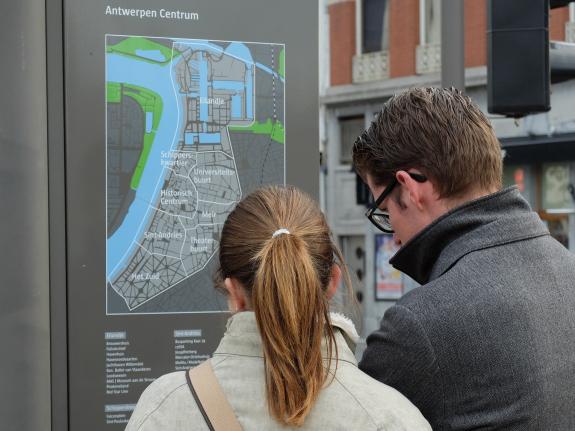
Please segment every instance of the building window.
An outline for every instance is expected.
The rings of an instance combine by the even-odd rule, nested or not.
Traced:
[[[570,3],[569,8],[569,21],[565,24],[566,36],[566,42],[573,43],[575,43],[575,3]]]
[[[365,128],[365,123],[364,116],[356,116],[352,117],[339,118],[340,128],[340,164],[351,164],[352,160],[352,151],[353,145],[357,137],[362,133]]]
[[[367,53],[384,51],[389,48],[389,0],[363,0],[362,17],[362,53]]]
[[[440,31],[440,21],[441,11],[440,0],[423,0],[425,11],[425,24],[424,39],[422,44],[439,44],[441,35]]]
[[[356,0],[356,54],[353,59],[353,68],[352,79],[353,83],[361,83],[387,79],[389,76],[389,61],[388,57],[389,41],[389,0]]]
[[[564,163],[542,163],[542,171],[541,188],[542,190],[540,216],[547,225],[551,235],[572,252],[575,248],[575,164],[571,162]]]
[[[416,50],[416,72],[419,74],[439,72],[441,63],[441,4],[440,0],[420,0],[420,43]]]
[[[361,235],[340,236],[340,247],[349,272],[352,279],[352,286],[354,291],[355,297],[359,304],[363,303],[363,299],[366,292],[364,291],[366,271],[365,254],[365,237]],[[345,298],[346,289],[341,288],[337,289],[342,293],[341,297]]]
[[[519,165],[505,164],[503,172],[503,186],[516,185],[523,196],[537,213],[548,228],[552,237],[558,241],[571,251],[575,251],[575,163],[571,162],[528,164]]]
[[[516,185],[522,195],[528,202],[533,209],[537,206],[536,193],[536,177],[531,165],[526,164],[520,165],[509,164],[505,163],[503,170],[503,186],[506,187]]]
[[[573,187],[572,179],[575,175],[571,175],[571,163],[545,163],[543,166],[542,191],[542,206],[544,210],[556,213],[566,213],[575,212],[575,191]]]

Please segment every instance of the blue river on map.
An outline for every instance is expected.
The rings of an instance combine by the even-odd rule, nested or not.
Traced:
[[[154,61],[160,62],[164,62],[167,60],[166,59],[160,50],[146,50],[136,49],[135,52],[137,56],[153,60]]]
[[[123,83],[146,88],[160,95],[163,102],[162,117],[157,129],[155,138],[134,199],[122,223],[111,237],[107,238],[107,277],[110,282],[124,266],[125,260],[129,259],[137,245],[134,240],[141,237],[148,223],[151,208],[150,203],[156,202],[167,172],[161,164],[161,153],[170,151],[175,145],[176,134],[179,129],[180,118],[177,98],[172,82],[171,62],[167,64],[155,64],[110,52],[106,57],[107,82]],[[249,48],[240,43],[232,43],[224,50],[220,47],[205,41],[178,41],[178,42],[196,49],[210,50],[219,53],[224,52],[246,63],[248,68],[245,81],[246,93],[247,117],[252,118],[253,79],[250,73],[254,64]],[[202,75],[200,95],[207,95],[207,77]],[[269,73],[276,74],[270,69],[258,64],[257,66]],[[200,62],[205,62],[203,54]],[[205,115],[202,111],[201,116]]]
[[[165,65],[155,64],[116,54],[107,54],[107,81],[123,83],[139,86],[150,90],[160,95],[163,102],[163,110],[161,120],[158,126],[153,144],[134,199],[121,225],[107,241],[107,275],[110,280],[116,271],[121,269],[121,263],[124,258],[130,256],[135,245],[134,239],[140,237],[145,226],[150,203],[155,202],[160,188],[160,180],[166,174],[161,164],[161,153],[170,151],[177,130],[174,126],[174,118],[179,122],[178,103],[171,79],[171,62]]]

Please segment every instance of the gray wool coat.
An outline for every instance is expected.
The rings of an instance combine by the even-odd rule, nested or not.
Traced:
[[[367,348],[358,367],[373,377],[397,389],[417,406],[435,430],[506,430],[575,431],[575,256],[552,238],[544,225],[516,189],[512,187],[455,208],[434,222],[401,248],[391,261],[392,265],[424,285],[407,294],[385,313],[379,329],[367,338]]]

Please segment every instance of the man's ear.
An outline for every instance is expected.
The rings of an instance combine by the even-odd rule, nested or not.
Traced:
[[[333,264],[332,266],[330,279],[328,287],[326,293],[328,301],[335,295],[341,279],[341,269],[338,264]]]
[[[231,312],[234,313],[246,310],[247,308],[247,300],[245,290],[240,282],[235,278],[226,278],[224,281],[224,286],[228,293],[228,306]]]
[[[424,207],[425,197],[423,191],[425,183],[420,183],[416,181],[405,171],[398,171],[396,174],[396,178],[399,183],[406,192],[409,199],[413,205],[417,207],[420,211],[424,211]]]

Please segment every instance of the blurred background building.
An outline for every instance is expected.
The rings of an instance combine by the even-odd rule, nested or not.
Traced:
[[[320,0],[320,146],[322,154],[321,185],[321,202],[354,277],[354,287],[363,315],[362,336],[376,329],[385,310],[403,294],[417,286],[414,281],[394,270],[387,262],[396,250],[390,236],[382,235],[364,217],[365,205],[356,203],[356,178],[351,165],[351,150],[355,137],[368,126],[384,102],[392,95],[414,86],[440,86],[441,28],[440,0]],[[487,0],[464,0],[465,66],[465,92],[477,103],[490,119],[504,150],[504,185],[517,185],[524,196],[548,226],[552,235],[566,247],[575,252],[575,79],[551,85],[551,110],[545,113],[526,116],[518,120],[487,114],[487,4]],[[550,10],[549,33],[551,41],[575,42],[575,3]]]

